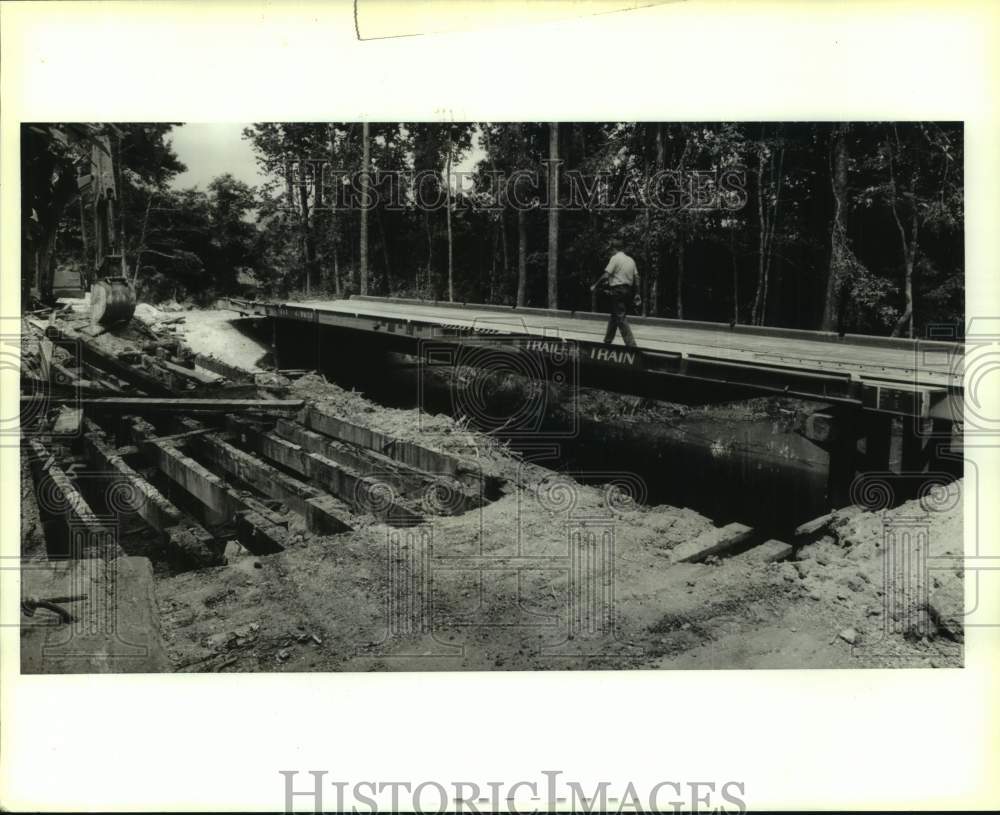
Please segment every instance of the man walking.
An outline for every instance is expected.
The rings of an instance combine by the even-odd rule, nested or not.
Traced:
[[[611,305],[604,344],[613,344],[616,331],[620,330],[623,340],[628,347],[636,345],[631,329],[627,321],[627,316],[630,304],[641,306],[641,300],[638,290],[638,274],[635,261],[623,251],[622,242],[614,239],[610,246],[613,253],[602,276],[591,287],[591,291],[595,291],[602,282],[606,284],[611,301]]]

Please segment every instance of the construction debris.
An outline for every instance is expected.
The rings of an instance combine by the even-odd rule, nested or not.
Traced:
[[[518,458],[496,439],[477,433],[461,420],[376,405],[304,366],[261,371],[232,361],[264,358],[251,351],[229,356],[221,343],[186,344],[192,325],[206,333],[212,324],[206,312],[176,313],[140,305],[133,322],[88,337],[71,309],[47,322],[31,316],[33,375],[22,376],[24,409],[41,404],[41,436],[25,440],[33,477],[26,511],[33,512],[50,553],[111,562],[143,556],[159,601],[138,616],[169,631],[170,670],[303,670],[382,667],[383,653],[414,669],[444,646],[435,638],[420,640],[428,625],[424,613],[465,649],[460,667],[498,667],[493,648],[512,647],[509,667],[551,666],[546,650],[579,646],[585,632],[550,637],[540,624],[588,601],[588,579],[615,588],[616,638],[598,643],[579,665],[638,667],[668,660],[704,668],[709,655],[703,644],[739,633],[742,648],[767,665],[775,635],[762,625],[759,643],[745,621],[774,618],[781,631],[810,632],[828,648],[818,659],[858,658],[886,618],[878,599],[876,562],[858,542],[863,517],[844,509],[788,530],[757,530],[738,522],[717,527],[695,510],[612,501],[617,492],[559,475],[570,501],[560,505],[552,471]],[[940,665],[961,660],[961,581],[940,579],[919,608]],[[488,648],[464,640],[466,621],[480,613],[491,627]],[[142,596],[149,590],[141,567],[125,576]],[[382,625],[406,634],[394,654]],[[72,592],[38,592],[28,600],[68,597]],[[154,643],[148,664],[161,665],[162,650]],[[590,576],[586,569],[613,567],[613,574]],[[910,629],[903,650],[921,641]],[[567,551],[581,560],[570,569]],[[799,616],[799,600],[812,611]]]

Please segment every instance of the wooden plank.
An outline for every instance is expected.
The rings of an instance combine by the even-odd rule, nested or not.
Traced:
[[[795,529],[793,534],[795,538],[804,537],[813,537],[826,529],[834,518],[836,514],[834,511],[801,524]]]
[[[317,453],[310,452],[295,444],[272,433],[258,431],[236,417],[229,417],[230,424],[253,450],[299,473],[345,502],[359,513],[372,514],[390,525],[411,526],[424,522],[421,514],[401,503],[399,494],[378,476],[365,475],[344,464],[335,462]]]
[[[133,436],[141,451],[151,457],[155,465],[168,477],[210,510],[228,519],[253,527],[252,542],[240,541],[255,554],[265,554],[283,550],[288,544],[288,535],[282,518],[260,502],[248,496],[242,495],[205,467],[179,450],[172,441],[157,441],[155,429],[143,419],[131,419]]]
[[[472,474],[471,468],[452,455],[433,450],[411,442],[406,442],[325,413],[309,406],[303,413],[303,423],[309,428],[330,437],[378,452],[389,457],[426,472],[447,475],[458,478]]]
[[[67,397],[54,397],[50,400],[52,404],[72,403],[86,409],[112,411],[140,415],[148,413],[216,413],[223,414],[235,411],[251,411],[284,413],[295,412],[303,407],[304,402],[300,400],[258,399],[168,398],[124,397],[88,397],[72,400]],[[31,402],[32,397],[22,397],[22,403]]]
[[[325,497],[323,491],[285,474],[269,464],[213,435],[195,437],[192,444],[228,472],[267,495],[283,502],[292,510],[306,519],[308,526],[311,519],[315,520],[320,509],[313,505],[311,510],[308,501]],[[319,505],[327,514],[322,523],[323,531],[338,527],[338,531],[349,531],[351,527],[345,507],[326,501]],[[194,420],[181,420],[181,425],[192,429],[198,429]],[[311,527],[311,531],[320,531]]]
[[[794,550],[790,544],[774,539],[770,539],[737,555],[732,558],[733,562],[752,563],[765,563],[781,561],[790,557]]]
[[[195,354],[195,363],[199,366],[222,376],[234,382],[247,382],[252,381],[253,376],[252,372],[247,371],[227,363],[214,357],[201,354]]]
[[[223,377],[213,373],[207,373],[196,368],[190,368],[165,360],[159,360],[158,363],[169,371],[180,377],[191,381],[199,385],[210,385],[219,383]]]
[[[275,426],[275,434],[312,452],[354,469],[363,475],[377,475],[382,480],[391,484],[404,496],[415,489],[423,489],[435,482],[435,476],[370,450],[336,440],[306,428],[294,421],[279,418]],[[467,495],[469,508],[479,504],[479,491],[460,484]]]
[[[28,459],[33,478],[34,488],[49,557],[116,557],[122,554],[118,546],[116,532],[101,518],[96,515],[70,479],[41,442],[36,439],[27,439]]]
[[[75,353],[79,352],[84,360],[118,377],[144,392],[155,395],[169,396],[173,393],[168,387],[143,370],[120,360],[113,354],[102,349],[91,340],[79,333],[67,328],[61,329],[54,326],[48,326],[45,334],[57,344],[67,348]]]
[[[126,463],[119,452],[107,442],[105,435],[97,425],[87,419],[84,450],[92,465],[100,472],[104,473],[110,489],[118,489],[127,500],[129,510],[133,511],[158,533],[164,541],[190,562],[199,567],[224,564],[222,545],[210,533],[185,515],[157,489]]]
[[[735,522],[722,527],[712,529],[700,535],[673,548],[670,552],[671,560],[675,562],[698,562],[710,556],[722,554],[735,548],[749,540],[754,531],[748,526]]]
[[[60,363],[54,361],[51,363],[52,375],[52,385],[64,385],[82,389],[102,390],[102,387],[86,379],[78,372],[65,366]],[[94,395],[103,395],[99,393]]]
[[[171,443],[159,441],[156,429],[143,420],[138,419],[131,422],[132,437],[142,453],[151,457],[155,465],[174,481],[208,508],[230,517],[237,511],[245,508],[233,497],[224,482],[197,462],[187,456]]]

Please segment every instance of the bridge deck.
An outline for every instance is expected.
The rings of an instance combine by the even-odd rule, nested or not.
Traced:
[[[875,337],[753,327],[636,317],[629,318],[639,350],[773,368],[807,369],[820,373],[846,375],[860,382],[891,382],[916,388],[962,388],[964,348],[960,343]],[[593,313],[501,308],[488,306],[445,304],[369,297],[356,297],[346,300],[317,300],[282,304],[288,308],[313,309],[328,315],[358,316],[466,329],[481,333],[514,334],[600,343],[603,338],[607,316]],[[622,347],[620,335],[614,343]]]

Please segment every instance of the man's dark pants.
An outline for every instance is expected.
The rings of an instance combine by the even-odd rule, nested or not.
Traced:
[[[611,300],[611,306],[604,343],[611,344],[614,340],[616,330],[620,330],[623,340],[628,347],[636,345],[631,329],[627,321],[628,310],[633,298],[633,287],[626,285],[609,286],[609,293]]]

